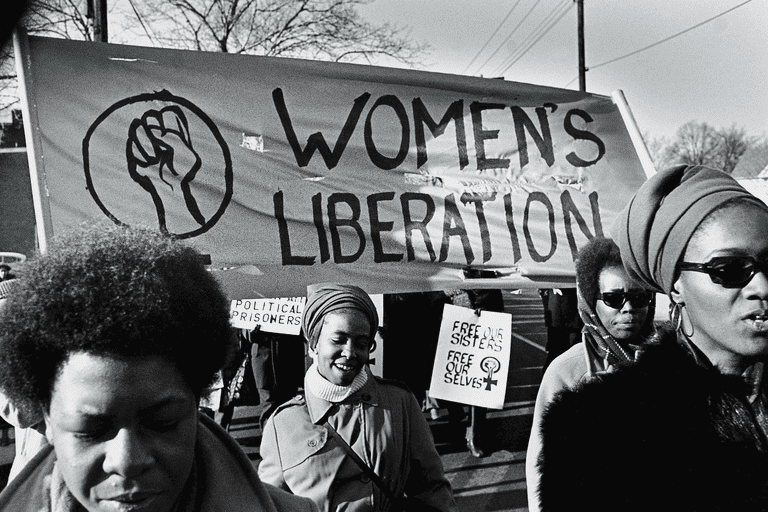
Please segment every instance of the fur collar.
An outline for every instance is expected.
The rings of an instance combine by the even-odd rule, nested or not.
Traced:
[[[635,364],[604,374],[557,395],[544,414],[542,424],[543,447],[539,464],[542,477],[540,484],[542,510],[768,510],[768,448],[748,399],[750,388],[741,377],[721,375],[713,366],[700,366],[689,351],[678,343],[675,334],[663,331],[646,348]]]

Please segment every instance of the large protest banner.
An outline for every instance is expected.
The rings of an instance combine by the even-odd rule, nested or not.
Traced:
[[[573,259],[579,247],[594,235],[604,234],[645,176],[619,111],[610,97],[514,82],[349,64],[149,48],[23,36],[18,44],[18,65],[25,93],[33,174],[38,182],[42,239],[91,219],[153,226],[188,241],[210,257],[212,267],[232,298],[303,296],[308,282],[333,281],[357,283],[371,293],[400,292],[468,286],[462,270],[469,266],[490,270],[469,287],[514,288],[556,286],[573,282]]]

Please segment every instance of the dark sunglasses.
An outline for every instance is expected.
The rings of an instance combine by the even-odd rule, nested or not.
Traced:
[[[617,310],[622,308],[627,301],[634,307],[640,308],[648,306],[651,302],[653,297],[653,293],[648,291],[643,291],[625,292],[607,292],[599,294],[599,299],[601,300],[609,307]]]
[[[768,261],[758,261],[749,256],[724,256],[722,257],[716,257],[705,263],[680,262],[679,267],[680,270],[702,272],[708,274],[712,282],[720,285],[726,288],[734,288],[746,286],[757,272],[768,273]]]

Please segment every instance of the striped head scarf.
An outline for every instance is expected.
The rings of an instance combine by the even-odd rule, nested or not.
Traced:
[[[373,303],[367,293],[359,287],[353,285],[330,283],[323,283],[307,286],[307,299],[302,320],[302,331],[309,344],[310,348],[314,349],[326,314],[337,310],[350,308],[361,311],[369,318],[371,327],[371,340],[373,340],[379,323],[378,313]]]

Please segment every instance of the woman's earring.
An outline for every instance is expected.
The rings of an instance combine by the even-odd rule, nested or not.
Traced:
[[[691,323],[691,333],[686,332],[684,328],[684,318],[685,302],[678,302],[670,301],[669,314],[670,322],[674,325],[674,329],[676,332],[680,332],[685,336],[689,338],[695,333]]]
[[[682,315],[681,311],[682,307],[681,303],[673,302],[675,301],[670,300],[669,307],[669,318],[670,322],[674,327],[674,331],[679,331],[682,321]]]

